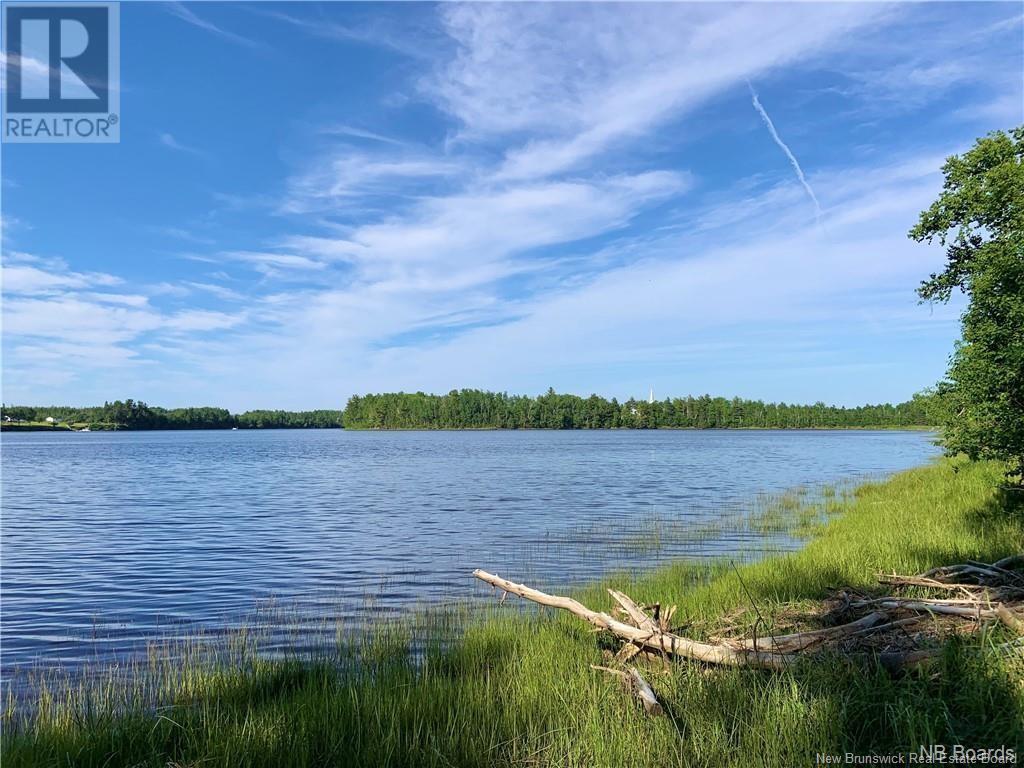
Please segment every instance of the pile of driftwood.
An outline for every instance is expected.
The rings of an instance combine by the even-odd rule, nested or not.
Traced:
[[[846,589],[836,594],[830,609],[815,618],[826,627],[783,635],[757,634],[760,618],[750,636],[717,638],[707,643],[686,638],[670,625],[676,606],[663,611],[660,605],[642,606],[620,591],[608,590],[616,606],[612,613],[593,610],[572,598],[548,594],[477,569],[473,576],[499,589],[531,601],[570,612],[624,642],[614,661],[623,663],[639,653],[664,659],[688,659],[710,664],[783,669],[803,656],[828,649],[850,654],[870,653],[892,671],[924,663],[939,654],[937,639],[950,632],[975,631],[986,622],[1001,622],[1018,635],[1024,635],[1024,554],[991,563],[970,562],[933,569],[915,576],[880,575],[877,580],[895,594],[874,596]],[[653,691],[635,666],[625,671],[601,666],[593,668],[616,675],[633,691],[649,714],[662,711]],[[1021,648],[1021,638],[1005,646]]]

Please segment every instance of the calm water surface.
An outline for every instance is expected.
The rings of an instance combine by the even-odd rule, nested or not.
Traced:
[[[659,520],[697,526],[723,517],[761,493],[880,475],[923,463],[937,452],[930,434],[919,432],[632,431],[528,432],[359,432],[302,430],[102,433],[4,433],[2,440],[2,664],[5,675],[31,665],[72,667],[138,651],[144,638],[185,628],[217,631],[243,620],[260,600],[279,598],[312,617],[358,621],[371,597],[374,611],[398,612],[412,605],[481,593],[468,574],[477,566],[550,585],[594,577],[612,568],[647,566],[670,556],[711,556],[750,548],[753,534],[724,529],[707,540],[624,552],[620,534]]]

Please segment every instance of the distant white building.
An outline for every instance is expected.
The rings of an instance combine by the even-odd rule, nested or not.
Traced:
[[[52,424],[56,423],[57,420],[53,417],[49,416],[45,418],[45,422]]]
[[[651,388],[649,394],[648,400],[648,404],[652,404],[655,402],[654,397],[653,388]],[[640,412],[638,408],[634,406],[631,406],[630,411],[632,416],[636,416],[640,414]]]

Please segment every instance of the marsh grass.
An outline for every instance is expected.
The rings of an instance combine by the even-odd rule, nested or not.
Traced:
[[[745,562],[795,550],[822,524],[841,509],[855,487],[851,480],[836,484],[797,487],[782,493],[761,493],[755,497],[707,507],[653,509],[648,513],[623,521],[578,524],[550,532],[542,540],[513,548],[513,561],[521,564],[525,576],[535,564],[594,559],[594,553],[599,552],[602,572],[608,571],[607,562],[627,563],[644,574],[667,562],[721,559],[726,554],[732,561]]]
[[[77,685],[43,685],[34,707],[24,708],[8,696],[2,746],[4,767],[55,765],[108,766],[636,766],[813,766],[816,752],[890,753],[936,743],[1024,748],[1024,659],[997,648],[1007,637],[1000,630],[952,640],[930,672],[892,677],[873,663],[833,657],[803,662],[781,672],[710,668],[685,662],[647,673],[669,716],[653,719],[644,716],[611,680],[590,670],[589,663],[602,663],[602,640],[571,616],[501,605],[495,600],[482,608],[454,607],[382,624],[363,634],[340,636],[337,648],[314,656],[268,658],[258,653],[259,633],[241,632],[218,650],[156,648],[140,667]],[[918,572],[942,563],[998,559],[1024,546],[1024,498],[999,490],[999,466],[945,461],[880,482],[786,504],[794,514],[765,519],[763,525],[797,525],[809,539],[801,550],[735,566],[728,562],[681,562],[644,574],[625,572],[577,590],[577,597],[593,607],[611,607],[603,587],[613,584],[641,601],[679,604],[677,622],[694,638],[713,635],[728,621],[737,633],[753,625],[756,611],[780,629],[792,620],[793,606],[809,605],[845,584],[870,592],[877,571]]]

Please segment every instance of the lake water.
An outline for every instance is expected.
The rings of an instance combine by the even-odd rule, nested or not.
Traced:
[[[84,433],[4,433],[2,440],[2,661],[4,676],[29,666],[72,668],[137,652],[146,638],[162,634],[223,629],[243,620],[259,601],[275,598],[295,607],[298,615],[357,623],[368,607],[393,614],[414,605],[482,594],[469,573],[477,567],[551,586],[594,577],[610,569],[648,566],[669,557],[749,553],[763,544],[757,534],[724,526],[693,541],[673,540],[649,547],[623,547],[624,538],[663,524],[700,527],[723,520],[762,493],[877,476],[924,463],[938,452],[928,432],[792,431],[355,432],[302,430]]]

